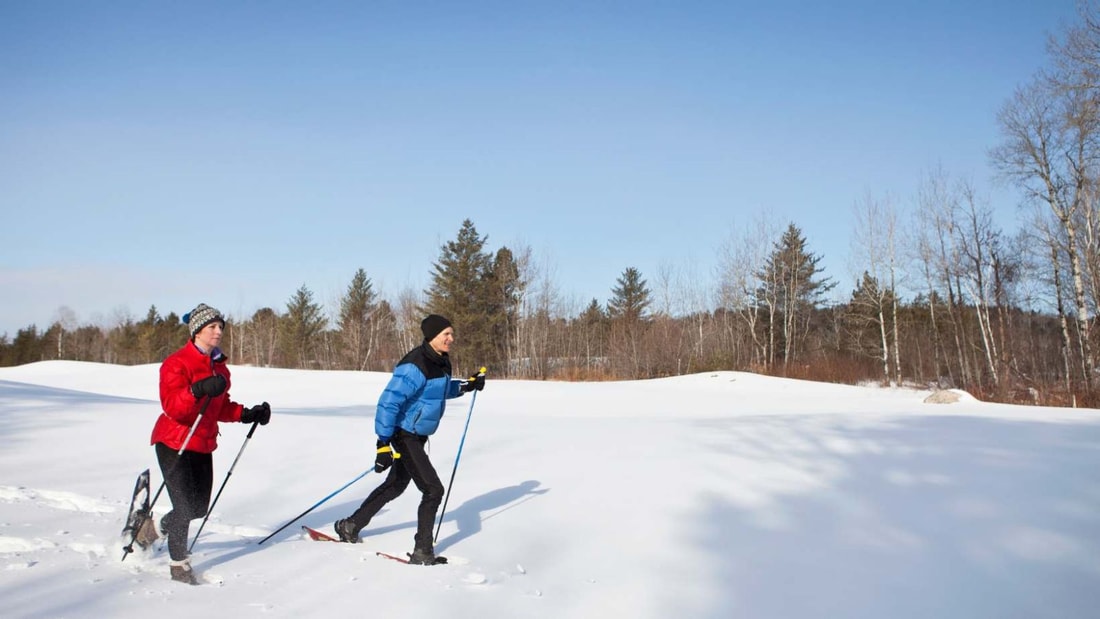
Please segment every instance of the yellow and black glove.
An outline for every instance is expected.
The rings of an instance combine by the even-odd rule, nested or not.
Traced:
[[[393,450],[389,442],[379,439],[377,442],[376,458],[374,468],[377,473],[381,473],[390,468],[395,460],[401,457],[399,453]]]
[[[477,374],[466,379],[461,388],[462,392],[479,391],[483,390],[485,385],[485,372],[488,370],[484,367],[482,367]]]

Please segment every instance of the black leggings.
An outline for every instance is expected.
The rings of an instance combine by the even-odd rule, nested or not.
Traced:
[[[415,549],[433,549],[433,527],[438,509],[443,499],[444,488],[425,450],[428,438],[398,430],[392,441],[392,447],[402,456],[395,460],[386,479],[367,498],[351,517],[357,528],[364,528],[373,516],[387,503],[401,495],[412,480],[422,494],[417,516],[417,531],[414,538]]]
[[[204,517],[210,501],[213,477],[212,455],[208,453],[200,453],[186,450],[181,454],[161,443],[157,443],[155,447],[158,460],[173,508],[162,520],[167,533],[170,558],[175,561],[181,561],[189,556],[187,551],[190,520]]]

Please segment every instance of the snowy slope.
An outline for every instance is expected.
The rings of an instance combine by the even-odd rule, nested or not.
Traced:
[[[122,562],[120,532],[134,479],[142,469],[152,467],[154,488],[161,482],[148,437],[157,413],[157,365],[130,367],[72,362],[48,362],[0,369],[0,593],[5,617],[180,617],[213,616],[582,617],[1094,617],[1100,602],[1100,421],[1097,411],[992,405],[966,398],[948,406],[922,403],[929,392],[832,385],[723,372],[647,381],[578,383],[491,380],[476,402],[436,551],[453,559],[448,567],[409,567],[374,557],[374,550],[411,551],[418,494],[413,488],[381,512],[364,532],[363,545],[316,543],[300,535],[299,523],[326,530],[353,510],[380,479],[371,473],[262,545],[256,542],[372,466],[374,405],[387,373],[317,372],[234,367],[233,398],[248,405],[267,399],[275,410],[271,424],[256,430],[194,550],[193,563],[207,586],[189,587],[168,580],[166,549],[137,554]],[[471,405],[469,396],[452,402],[430,453],[446,484]],[[224,425],[215,459],[215,492],[245,441],[246,425]],[[160,514],[170,508],[166,493],[154,508]]]

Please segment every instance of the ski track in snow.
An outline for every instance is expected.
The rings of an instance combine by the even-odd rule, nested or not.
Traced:
[[[3,571],[27,570],[43,564],[44,554],[68,551],[86,557],[92,567],[121,553],[125,540],[120,536],[116,539],[66,542],[39,536],[0,535],[0,559]],[[12,504],[31,504],[35,507],[70,512],[79,512],[101,516],[118,513],[119,529],[123,525],[124,513],[128,508],[128,501],[112,503],[76,493],[5,485],[0,487],[0,502]],[[457,586],[477,589],[503,583],[512,578],[526,575],[526,570],[518,563],[513,571],[501,570],[493,575],[471,565],[465,557],[448,556],[449,564],[439,568],[453,573],[439,582],[443,589],[452,589]],[[157,576],[167,572],[168,558],[165,540],[160,537],[149,550],[135,549],[119,567],[133,576],[151,575]],[[215,534],[245,539],[263,538],[269,531],[257,527],[219,522],[219,514],[213,513],[202,530],[202,537]],[[204,585],[225,586],[225,577],[215,570],[202,570],[200,559],[197,565],[200,580]],[[131,591],[132,595],[157,595],[153,590]],[[373,550],[363,556],[363,562],[376,560]],[[56,538],[63,538],[71,533],[67,530],[56,531]],[[154,518],[161,518],[168,511],[154,509]],[[537,589],[528,593],[535,597],[541,597],[542,593]],[[271,610],[260,605],[256,608],[262,612]],[[4,522],[3,527],[12,527],[14,523]],[[197,527],[193,525],[191,533],[195,534]],[[302,539],[312,542],[304,533]]]
[[[67,550],[84,556],[91,560],[97,560],[107,556],[111,552],[110,544],[100,541],[77,541],[67,542],[62,539],[71,533],[66,530],[58,530],[52,539],[40,536],[0,535],[0,555],[5,562],[4,570],[30,569],[41,563],[40,554]],[[39,509],[51,509],[68,512],[79,512],[94,515],[116,514],[122,509],[105,501],[71,492],[35,489],[18,486],[0,486],[0,501],[11,504],[30,504]],[[4,527],[13,527],[13,523],[5,522]]]
[[[36,490],[15,486],[0,486],[0,500],[13,503],[25,501],[34,502],[45,506],[68,511],[74,511],[90,513],[111,513],[117,511],[118,507],[100,500],[70,492],[47,490]]]
[[[54,542],[40,538],[25,538],[9,536],[0,536],[0,554],[8,554],[28,552],[52,548],[58,546]]]

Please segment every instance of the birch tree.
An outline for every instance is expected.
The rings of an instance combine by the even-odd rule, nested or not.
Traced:
[[[1075,348],[1078,354],[1079,376],[1087,392],[1091,389],[1095,366],[1090,338],[1090,315],[1085,286],[1086,277],[1079,247],[1079,226],[1083,210],[1088,207],[1096,171],[1098,124],[1096,99],[1086,90],[1065,90],[1041,76],[1027,86],[1020,88],[997,116],[1004,142],[991,151],[991,159],[1000,172],[1021,188],[1027,199],[1043,204],[1049,209],[1066,241],[1068,267],[1076,325]]]

